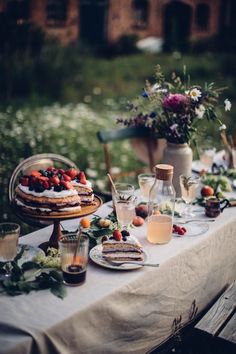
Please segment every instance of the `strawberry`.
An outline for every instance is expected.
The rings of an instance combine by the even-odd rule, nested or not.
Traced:
[[[31,176],[38,177],[42,176],[41,175],[41,173],[40,172],[36,170],[32,170],[31,172]]]
[[[65,170],[63,169],[59,169],[58,172],[59,174],[64,175],[65,174]]]
[[[70,182],[72,178],[68,175],[66,173],[62,175],[62,180],[67,181],[69,181]]]
[[[75,177],[78,175],[78,171],[76,169],[72,168],[70,168],[70,169],[65,171],[66,174],[71,177],[72,180],[76,178]]]
[[[21,177],[20,176],[20,181],[19,181],[22,186],[29,186],[29,177],[25,176]]]
[[[50,184],[49,180],[47,181],[48,180],[43,180],[42,184],[45,189],[50,189]]]
[[[53,186],[59,185],[60,184],[60,180],[58,176],[54,176],[50,178],[50,182],[51,182]]]
[[[78,177],[79,179],[81,184],[86,184],[87,182],[85,174],[83,171],[80,171]]]
[[[70,190],[75,188],[74,187],[69,181],[61,181],[61,185],[63,185],[66,189]]]
[[[121,241],[122,239],[122,234],[120,230],[116,229],[115,231],[114,229],[113,236],[114,237],[116,241]]]

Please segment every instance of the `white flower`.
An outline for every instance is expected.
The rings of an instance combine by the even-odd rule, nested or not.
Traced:
[[[189,94],[192,100],[194,101],[198,101],[198,100],[201,96],[202,94],[200,90],[196,88],[192,88],[194,89],[190,90]]]
[[[225,130],[227,129],[225,128],[227,128],[225,124],[222,124],[219,128],[220,131]]]
[[[162,89],[160,85],[156,83],[150,88],[150,93],[160,93],[158,92],[166,93],[167,91],[167,89]]]
[[[198,119],[202,119],[204,115],[206,109],[205,108],[201,103],[199,106],[195,108],[195,112],[197,116]]]
[[[227,99],[226,98],[224,102],[225,106],[225,111],[230,111],[232,106],[231,102]]]

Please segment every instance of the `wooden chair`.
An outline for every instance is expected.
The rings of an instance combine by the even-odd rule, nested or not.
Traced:
[[[112,168],[112,160],[110,152],[110,144],[116,141],[124,140],[128,139],[133,140],[140,139],[146,147],[146,154],[147,154],[146,158],[148,166],[148,170],[151,172],[154,166],[158,161],[156,161],[154,154],[157,143],[157,140],[153,138],[149,129],[141,127],[127,127],[129,128],[106,130],[108,131],[98,131],[97,134],[98,139],[103,145],[105,165],[106,165],[106,172],[110,174],[114,180],[128,175],[129,176],[134,175],[143,171],[143,170],[127,172],[122,172],[117,174],[113,173]]]

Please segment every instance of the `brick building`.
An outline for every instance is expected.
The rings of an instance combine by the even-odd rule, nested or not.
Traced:
[[[231,0],[112,0],[0,0],[0,22],[2,15],[6,16],[19,25],[19,26],[26,22],[31,22],[42,28],[47,35],[56,37],[64,44],[74,43],[80,40],[95,45],[101,43],[114,43],[124,35],[136,35],[140,38],[151,36],[162,38],[169,43],[189,39],[196,39],[207,38],[218,34],[222,27],[227,26],[231,26],[233,21],[232,16],[235,1]]]

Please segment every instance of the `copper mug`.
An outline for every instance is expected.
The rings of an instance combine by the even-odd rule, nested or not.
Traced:
[[[230,204],[228,200],[227,199],[221,200],[217,199],[219,198],[213,197],[215,198],[210,198],[206,200],[205,212],[206,216],[211,217],[216,217]]]

